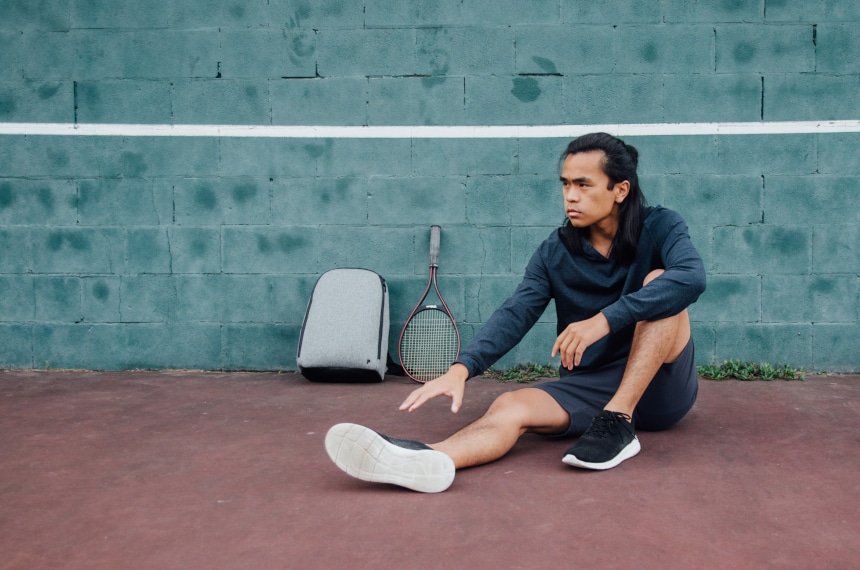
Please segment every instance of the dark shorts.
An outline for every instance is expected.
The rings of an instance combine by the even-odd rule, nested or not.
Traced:
[[[662,430],[670,428],[686,415],[695,402],[698,390],[698,381],[692,337],[676,361],[661,366],[633,413],[636,430]],[[536,385],[535,388],[542,389],[555,399],[570,415],[570,426],[556,436],[580,436],[590,425],[592,420],[613,396],[617,390],[627,363],[625,358],[593,370],[563,376],[558,380]]]

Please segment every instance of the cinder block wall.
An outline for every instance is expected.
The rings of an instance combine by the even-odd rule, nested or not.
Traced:
[[[428,225],[443,225],[441,283],[467,339],[514,287],[532,250],[563,219],[556,161],[566,139],[428,140],[159,138],[0,135],[0,367],[293,369],[300,324],[313,283],[321,272],[340,265],[374,268],[390,281],[393,349],[397,331],[425,282]],[[860,3],[850,0],[655,1],[481,0],[179,0],[167,3],[126,0],[3,0],[0,7],[0,122],[319,125],[527,125],[860,119]],[[699,362],[736,358],[788,363],[814,370],[860,370],[860,159],[860,134],[635,137],[648,199],[684,214],[709,271],[709,289],[692,309]],[[551,308],[529,337],[500,364],[548,361],[555,325]]]

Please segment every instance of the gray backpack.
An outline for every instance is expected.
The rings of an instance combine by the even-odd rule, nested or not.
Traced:
[[[383,380],[386,370],[389,330],[389,313],[388,290],[385,280],[378,274],[366,269],[343,269],[329,270],[320,276],[315,285],[310,298],[301,331],[297,354],[298,371],[309,380],[325,382],[378,382]]]

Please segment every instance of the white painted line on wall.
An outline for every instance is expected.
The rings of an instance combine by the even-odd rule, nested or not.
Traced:
[[[835,120],[829,121],[741,122],[688,123],[616,124],[505,126],[315,126],[148,124],[22,123],[9,122],[0,124],[0,135],[18,135],[153,137],[277,138],[296,138],[309,139],[332,138],[387,139],[485,139],[508,138],[571,138],[590,132],[604,131],[619,136],[737,135],[819,134],[860,132],[860,120]]]

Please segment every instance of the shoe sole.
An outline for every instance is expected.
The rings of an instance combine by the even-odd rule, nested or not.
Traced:
[[[427,493],[437,493],[447,490],[453,482],[455,471],[453,460],[446,454],[433,450],[410,450],[392,444],[371,429],[355,424],[344,423],[332,426],[325,437],[325,448],[332,461],[344,472],[363,481],[394,484],[416,491]]]
[[[576,467],[595,470],[606,470],[614,467],[618,465],[622,462],[637,455],[641,449],[641,446],[637,436],[614,457],[608,461],[601,463],[596,463],[586,462],[579,459],[574,455],[570,454],[565,455],[562,460],[565,464]]]

